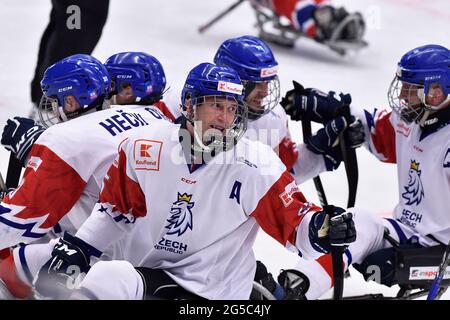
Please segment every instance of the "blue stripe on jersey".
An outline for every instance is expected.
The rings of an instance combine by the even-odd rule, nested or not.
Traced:
[[[30,271],[26,261],[25,254],[25,249],[26,245],[20,245],[19,252],[18,252],[21,265],[26,277],[29,282],[29,283],[33,283],[33,277]]]
[[[4,218],[0,215],[0,222],[5,224],[16,229],[22,230],[26,230],[23,234],[23,236],[31,238],[39,238],[43,237],[46,233],[36,233],[31,231],[34,227],[36,224],[36,222],[33,223],[21,224],[13,222]]]
[[[396,220],[388,218],[384,218],[388,221],[389,221],[394,228],[399,237],[400,241],[400,244],[405,244],[407,241],[408,240],[405,234]]]
[[[347,266],[348,268],[352,263],[352,259],[353,261],[351,253],[347,248],[344,252],[346,256],[348,261]]]

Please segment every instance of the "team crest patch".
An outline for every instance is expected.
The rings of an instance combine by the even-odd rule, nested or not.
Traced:
[[[185,193],[183,194],[178,193],[177,201],[173,202],[170,212],[171,216],[167,220],[168,224],[164,227],[170,230],[166,233],[169,235],[175,234],[178,236],[182,235],[188,229],[192,230],[193,224],[193,218],[192,209],[195,203],[191,202],[192,196]]]
[[[406,201],[406,205],[411,205],[415,204],[418,205],[422,200],[424,196],[424,189],[420,178],[421,174],[421,170],[419,168],[419,164],[413,159],[410,166],[409,173],[408,185],[404,187],[405,191],[402,196]]]
[[[300,191],[295,181],[292,181],[292,182],[288,184],[285,188],[285,189],[279,196],[282,202],[285,207],[288,207],[293,201],[292,195],[297,192],[301,192]]]
[[[134,150],[135,170],[148,170],[159,171],[160,167],[160,158],[163,141],[140,139],[135,141],[134,146]]]

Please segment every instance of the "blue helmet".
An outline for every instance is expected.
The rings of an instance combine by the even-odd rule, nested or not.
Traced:
[[[187,120],[193,123],[197,120],[196,109],[201,107],[207,96],[215,99],[222,98],[236,102],[236,112],[233,124],[230,128],[226,128],[226,134],[219,139],[215,137],[211,140],[209,145],[205,145],[204,141],[200,138],[197,139],[197,144],[193,144],[194,150],[197,146],[197,151],[206,152],[211,152],[213,149],[222,151],[230,149],[243,135],[247,127],[247,109],[243,101],[243,87],[239,76],[236,71],[231,68],[218,66],[210,63],[201,63],[190,71],[185,82],[181,97],[181,105],[182,113]]]
[[[87,55],[82,54],[78,54],[63,59],[59,61],[47,68],[40,83],[43,94],[40,104],[39,113],[42,123],[47,127],[58,122],[65,121],[80,115],[95,108],[97,110],[104,108],[104,100],[107,98],[110,87],[110,80],[109,75],[105,67],[96,59]],[[71,112],[64,111],[66,96],[73,96],[80,106],[80,108]]]
[[[396,76],[391,84],[388,95],[389,102],[394,111],[400,114],[403,120],[409,123],[415,121],[423,124],[431,113],[440,109],[450,101],[450,50],[442,46],[438,45],[430,44],[413,49],[403,55],[398,65]],[[430,91],[430,89],[436,86],[440,87],[445,98],[439,105],[431,105],[425,100]]]
[[[245,86],[246,102],[249,107],[249,116],[252,121],[269,112],[278,104],[280,97],[280,87],[277,74],[278,64],[269,46],[262,40],[257,37],[251,36],[243,36],[236,38],[228,39],[220,45],[214,58],[214,62],[218,65],[231,67],[237,71]],[[253,100],[255,94],[258,95],[257,101]],[[252,95],[252,90],[257,90]]]
[[[123,86],[132,86],[133,94],[136,98],[136,102],[143,104],[152,104],[158,101],[162,98],[166,85],[166,77],[161,63],[154,56],[141,52],[122,52],[114,55],[107,59],[105,65],[111,77],[113,85],[113,92],[118,93]]]

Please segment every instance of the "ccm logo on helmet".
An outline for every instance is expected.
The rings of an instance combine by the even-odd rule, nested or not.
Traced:
[[[219,81],[217,90],[219,91],[226,92],[234,94],[240,95],[242,94],[243,86],[239,84],[231,83],[229,82]]]
[[[64,92],[72,89],[74,87],[71,86],[67,86],[69,87],[65,87],[58,89],[58,92]]]

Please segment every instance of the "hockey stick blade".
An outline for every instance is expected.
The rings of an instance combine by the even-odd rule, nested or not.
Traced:
[[[438,269],[438,272],[432,284],[427,297],[427,300],[435,300],[437,297],[439,293],[439,289],[441,288],[441,283],[445,275],[446,271],[447,268],[449,264],[450,246],[450,240],[443,255],[442,261]]]

